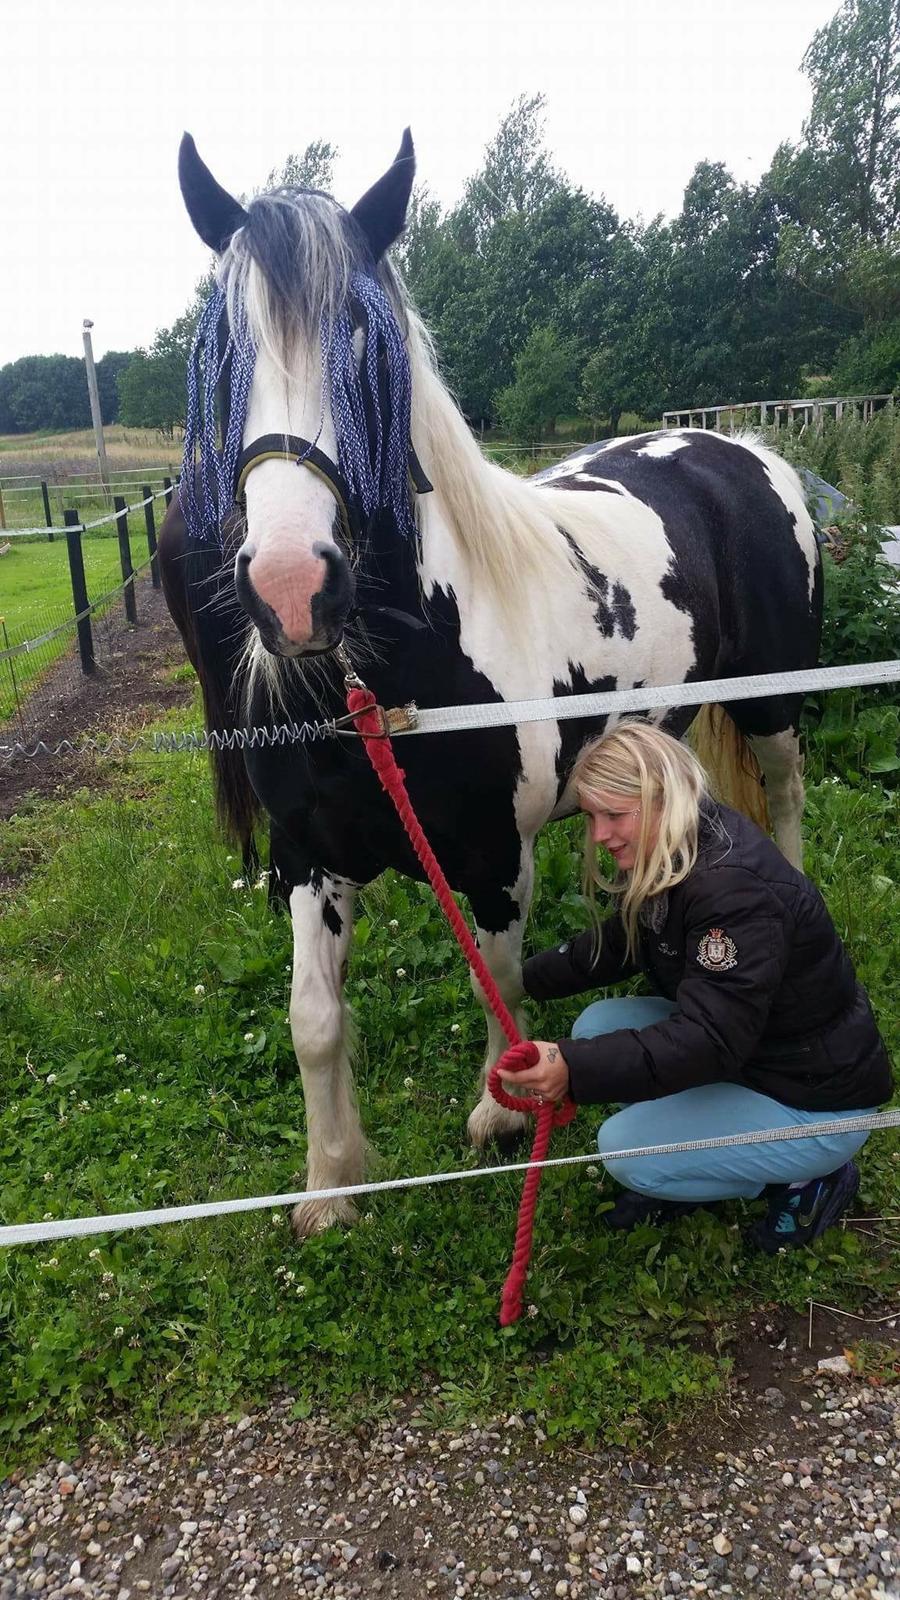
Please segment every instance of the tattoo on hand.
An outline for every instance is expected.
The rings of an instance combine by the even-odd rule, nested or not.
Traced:
[[[552,1046],[548,1049],[547,1056],[549,1063],[554,1063],[557,1061],[559,1053],[557,1047]]]

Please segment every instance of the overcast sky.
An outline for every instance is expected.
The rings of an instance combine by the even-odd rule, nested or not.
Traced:
[[[412,125],[419,175],[446,207],[456,201],[505,111],[521,92],[547,95],[546,138],[557,163],[584,189],[607,198],[622,216],[673,214],[698,159],[723,160],[738,180],[758,180],[780,140],[798,138],[811,96],[799,64],[813,33],[833,16],[839,0],[441,0],[243,0],[140,0],[8,0],[3,9],[0,291],[0,364],[32,352],[80,355],[82,318],[93,318],[95,355],[144,344],[182,312],[209,258],[184,213],[175,175],[178,140],[186,127],[220,182],[233,191],[251,191],[292,152],[321,137],[340,147],[334,194],[349,206],[393,158],[404,125]]]

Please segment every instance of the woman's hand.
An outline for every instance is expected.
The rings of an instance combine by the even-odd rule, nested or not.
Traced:
[[[560,1101],[568,1092],[569,1086],[568,1066],[558,1044],[545,1041],[533,1041],[540,1054],[538,1062],[510,1075],[501,1074],[501,1079],[507,1091],[513,1093],[519,1090],[527,1090],[536,1097],[552,1102]]]

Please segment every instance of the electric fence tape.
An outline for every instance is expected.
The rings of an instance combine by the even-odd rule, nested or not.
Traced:
[[[522,1172],[535,1165],[545,1168],[600,1162],[599,1154],[595,1153],[547,1159],[537,1163],[526,1161],[472,1169],[465,1169],[317,1190],[310,1190],[71,1219],[0,1226],[0,1247],[101,1234],[292,1205],[302,1202],[322,1202]],[[677,1153],[875,1130],[900,1125],[900,1109],[854,1116],[838,1116],[802,1127],[785,1127],[655,1145],[634,1147],[604,1154],[603,1163]]]

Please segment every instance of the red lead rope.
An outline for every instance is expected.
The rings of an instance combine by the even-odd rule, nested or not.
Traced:
[[[500,1324],[506,1326],[521,1316],[523,1291],[531,1253],[533,1225],[543,1161],[546,1157],[553,1128],[570,1123],[578,1108],[568,1099],[559,1104],[507,1094],[500,1080],[501,1073],[512,1075],[539,1060],[537,1048],[531,1041],[523,1041],[465,922],[414,811],[389,739],[377,712],[374,694],[362,687],[350,687],[346,701],[380,783],[393,802],[414,849],[455,936],[506,1035],[510,1046],[490,1070],[487,1084],[494,1099],[509,1110],[534,1113],[538,1122],[521,1199],[512,1262],[501,1295]]]

